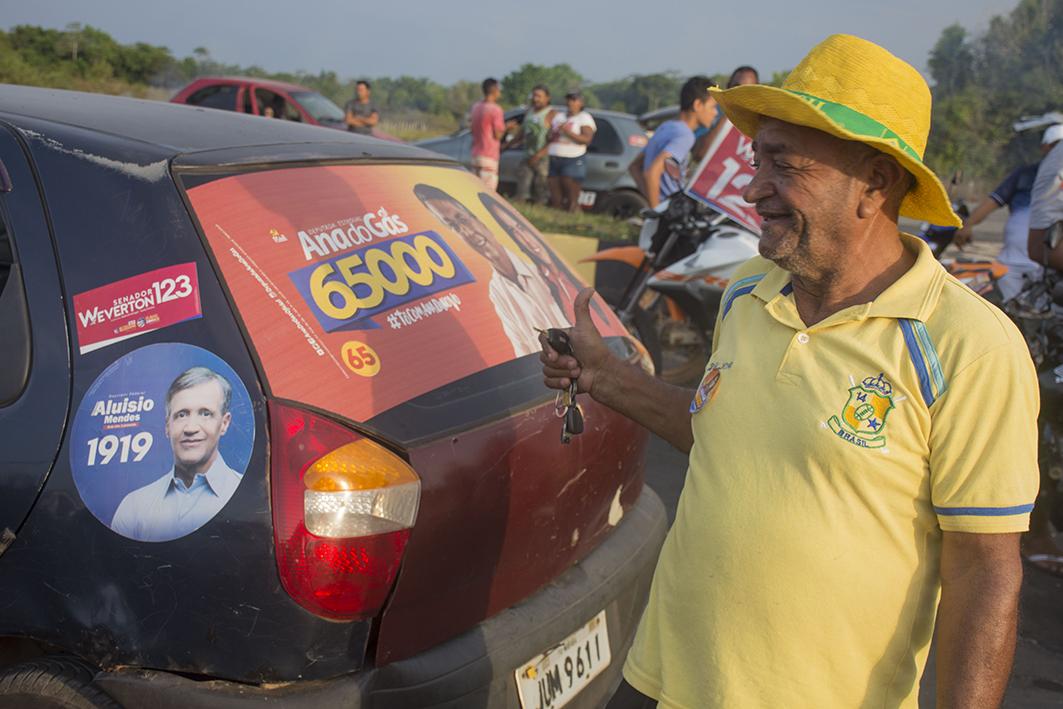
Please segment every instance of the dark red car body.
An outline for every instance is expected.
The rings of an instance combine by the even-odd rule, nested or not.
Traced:
[[[536,353],[470,368],[472,373],[402,399],[359,421],[313,403],[311,393],[284,392],[265,352],[288,316],[275,307],[244,308],[228,249],[214,250],[199,195],[234,178],[283,178],[269,200],[240,196],[215,200],[224,215],[279,215],[285,190],[317,176],[357,175],[332,202],[345,205],[364,192],[392,204],[382,191],[405,174],[457,187],[476,181],[448,158],[413,147],[300,125],[146,101],[4,85],[0,90],[0,363],[0,598],[0,705],[11,698],[9,678],[39,678],[45,665],[57,680],[36,687],[32,699],[78,670],[83,692],[106,692],[106,706],[169,708],[262,706],[364,708],[448,707],[519,708],[521,668],[548,652],[579,652],[565,642],[598,617],[612,658],[571,697],[570,709],[598,707],[615,687],[645,599],[667,521],[661,501],[641,481],[648,433],[629,420],[582,397],[588,429],[568,446],[561,446],[553,392],[544,387]],[[250,433],[242,481],[218,514],[188,534],[157,542],[117,534],[86,502],[77,475],[88,448],[75,434],[82,405],[116,363],[147,348],[154,352],[196,349],[224,361],[248,399],[241,425]],[[293,499],[280,494],[293,451],[322,431],[365,441],[415,469],[420,481],[419,506],[398,571],[371,612],[344,620],[314,611],[292,593],[278,521]],[[90,350],[74,301],[98,287],[175,265],[198,274],[198,316]],[[252,238],[265,256],[298,243],[261,229]],[[638,354],[626,335],[607,339],[614,351],[634,361]],[[455,349],[489,324],[452,328]],[[542,704],[556,707],[561,677],[555,667],[548,695]],[[426,359],[389,382],[441,366]],[[340,558],[335,567],[352,578],[367,574]],[[466,312],[488,296],[485,283],[480,296],[464,295]],[[409,351],[421,357],[427,340],[407,339]],[[292,429],[286,412],[298,411],[305,426]],[[291,201],[317,210],[326,199]],[[295,509],[305,510],[301,489]]]

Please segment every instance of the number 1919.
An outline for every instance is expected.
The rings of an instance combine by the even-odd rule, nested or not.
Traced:
[[[87,465],[92,466],[99,464],[106,465],[118,454],[120,463],[128,463],[131,451],[133,455],[133,462],[140,462],[150,450],[153,444],[153,438],[150,432],[141,432],[135,435],[127,435],[119,437],[115,435],[108,435],[91,439],[87,443],[89,450]]]

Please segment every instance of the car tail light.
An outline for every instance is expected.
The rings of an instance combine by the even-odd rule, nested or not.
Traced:
[[[295,601],[315,614],[337,620],[365,619],[377,614],[391,590],[416,516],[420,494],[420,481],[411,466],[380,445],[322,416],[270,401],[272,503],[277,562],[282,584]]]

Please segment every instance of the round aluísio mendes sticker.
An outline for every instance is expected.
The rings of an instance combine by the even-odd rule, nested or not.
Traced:
[[[242,381],[226,362],[206,349],[183,343],[160,343],[138,348],[112,363],[99,375],[80,402],[73,423],[69,458],[75,483],[85,506],[105,525],[125,537],[146,542],[170,541],[194,532],[215,517],[239,486],[253,450],[255,425],[251,399]]]

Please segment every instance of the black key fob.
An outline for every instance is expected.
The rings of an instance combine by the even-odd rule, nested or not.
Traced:
[[[570,340],[568,335],[565,331],[555,328],[549,328],[546,333],[548,343],[559,355],[573,355]]]
[[[584,421],[582,413],[578,406],[570,406],[565,414],[561,437],[561,441],[564,445],[569,443],[573,435],[578,435],[582,433],[584,429]]]

